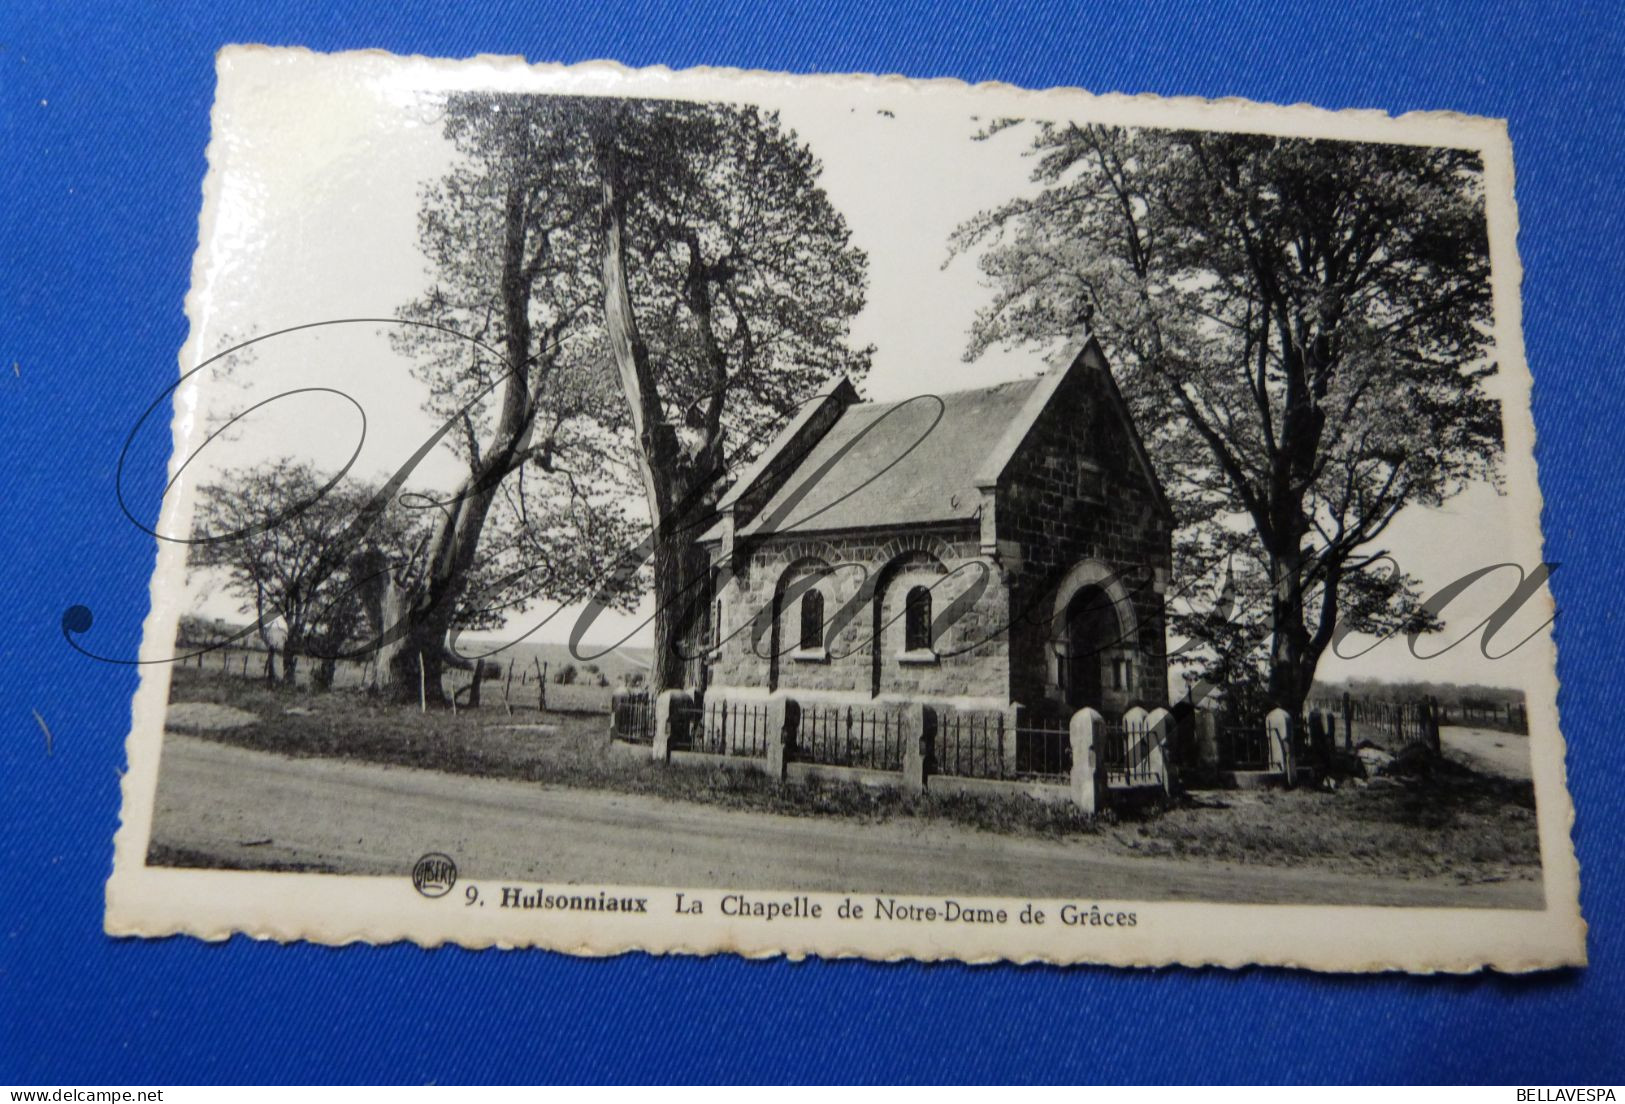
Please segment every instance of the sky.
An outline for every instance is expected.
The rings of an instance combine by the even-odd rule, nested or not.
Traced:
[[[212,354],[232,342],[318,321],[387,318],[430,282],[416,243],[419,188],[444,173],[454,158],[432,104],[442,71],[336,64],[305,54],[246,64],[222,87],[211,148],[211,193],[189,301],[196,348]],[[971,139],[986,123],[962,96],[932,95],[904,83],[873,84],[813,94],[791,82],[763,98],[824,162],[821,183],[870,259],[868,303],[853,325],[853,341],[876,346],[874,365],[863,390],[878,400],[985,385],[1044,371],[1045,349],[993,350],[970,364],[963,359],[969,325],[990,296],[971,256],[946,264],[948,236],[965,218],[1033,189],[1019,129],[980,143]],[[331,469],[354,457],[357,474],[392,472],[437,427],[420,409],[424,394],[376,321],[308,329],[264,342],[225,379],[208,369],[178,393],[177,439],[195,448],[209,401],[240,406],[284,390],[311,389],[268,405],[238,426],[233,440],[215,442],[188,471],[194,485],[230,468],[289,452]],[[1437,509],[1408,508],[1381,543],[1429,592],[1474,569],[1511,558],[1533,567],[1539,554],[1522,540],[1522,556],[1499,553],[1496,539],[1518,528],[1509,498],[1481,485]],[[1508,661],[1487,659],[1472,641],[1419,665],[1403,640],[1389,640],[1350,661],[1327,655],[1320,676],[1516,684]],[[1457,637],[1492,612],[1516,580],[1502,570],[1464,593],[1445,613],[1451,631],[1420,646],[1426,653]],[[201,575],[190,583],[188,607],[210,616],[236,617],[238,601]],[[632,618],[606,614],[591,637],[647,644],[647,608]],[[459,463],[442,449],[419,467],[414,484],[447,487],[457,479]],[[1536,629],[1549,613],[1537,598],[1504,631],[1511,642]],[[563,641],[573,620],[568,611],[535,632],[533,639]],[[1523,403],[1516,385],[1501,378],[1492,384],[1509,404]],[[521,615],[508,630],[525,633],[552,610]],[[1374,643],[1355,637],[1345,646],[1352,654]]]

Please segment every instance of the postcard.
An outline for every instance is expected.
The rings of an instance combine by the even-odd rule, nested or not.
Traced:
[[[109,934],[552,949],[1137,965],[1267,964],[1337,971],[1522,971],[1585,963],[1521,318],[1512,153],[1504,122],[1440,112],[1406,115],[887,78],[415,58],[236,46],[221,52],[185,347],[174,382],[133,423],[131,441],[172,440],[106,917]],[[99,655],[92,619],[70,609],[63,630],[91,661]]]

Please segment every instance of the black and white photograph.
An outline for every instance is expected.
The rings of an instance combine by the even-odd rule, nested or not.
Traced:
[[[1528,968],[1584,962],[1520,317],[1511,153],[1501,124],[1462,116],[1404,116],[879,79],[459,62],[237,47],[222,52],[185,348],[174,385],[145,412],[131,439],[173,441],[106,925],[117,934],[538,946],[594,954],[633,950],[1138,964],[1267,962],[1334,970]]]

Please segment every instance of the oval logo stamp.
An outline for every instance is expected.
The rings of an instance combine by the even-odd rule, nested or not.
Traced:
[[[420,857],[415,864],[412,873],[413,887],[422,895],[429,898],[439,898],[450,892],[457,880],[457,868],[453,858],[443,853],[431,852]]]

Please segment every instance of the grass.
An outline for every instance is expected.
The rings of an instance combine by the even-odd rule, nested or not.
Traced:
[[[1538,876],[1539,864],[1532,785],[1476,772],[1453,762],[1414,765],[1399,776],[1325,790],[1210,792],[1187,795],[1169,809],[1154,807],[1091,819],[1074,808],[1031,799],[902,792],[847,783],[785,784],[753,772],[672,767],[609,756],[605,738],[605,715],[517,712],[511,719],[498,705],[454,716],[379,702],[356,692],[305,693],[211,671],[177,669],[171,701],[219,703],[256,714],[258,723],[197,734],[213,740],[298,757],[340,758],[478,776],[627,793],[788,816],[836,816],[871,822],[900,818],[936,819],[1003,834],[1043,838],[1094,837],[1106,846],[1131,854],[1278,866],[1304,866],[1396,877],[1447,877],[1470,883]],[[552,732],[517,730],[508,726],[540,723],[555,726]]]
[[[852,783],[784,784],[755,772],[717,769],[673,768],[653,762],[610,757],[606,747],[607,715],[517,711],[511,718],[496,704],[454,715],[385,703],[356,692],[306,693],[214,671],[179,668],[171,685],[171,702],[212,702],[256,714],[258,723],[194,734],[219,742],[297,757],[340,758],[468,775],[646,795],[764,813],[795,816],[839,816],[874,822],[899,817],[940,818],[984,830],[1052,838],[1097,831],[1098,824],[1072,807],[1021,797],[1005,799],[953,794],[911,794]],[[525,731],[512,726],[554,725],[554,732]]]
[[[1460,769],[1460,775],[1402,780],[1380,779],[1364,786],[1346,784],[1334,792],[1273,790],[1193,794],[1160,815],[1115,832],[1119,843],[1141,853],[1214,861],[1319,867],[1397,877],[1448,877],[1464,882],[1485,882],[1537,875],[1540,861],[1531,786]]]

